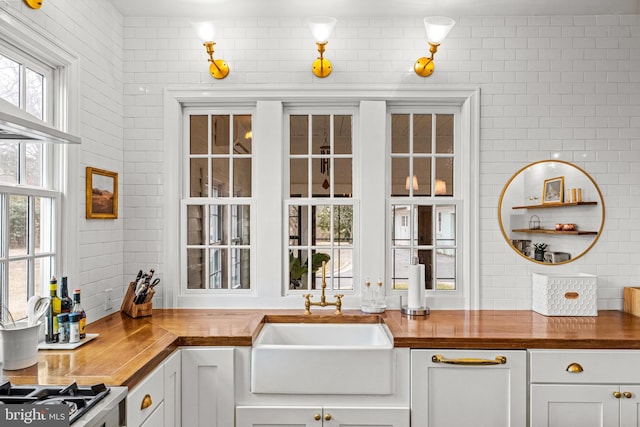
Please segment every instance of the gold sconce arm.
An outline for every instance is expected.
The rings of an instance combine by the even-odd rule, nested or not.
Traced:
[[[319,54],[319,57],[313,62],[312,67],[312,71],[314,75],[320,78],[326,77],[330,74],[332,70],[332,66],[330,61],[326,60],[323,55],[326,49],[327,42],[322,43],[316,42]]]
[[[423,77],[427,77],[434,73],[434,56],[437,51],[439,44],[429,43],[430,47],[429,51],[431,55],[430,57],[422,57],[418,59],[414,65],[414,70],[419,76]]]
[[[211,64],[209,70],[211,76],[217,79],[224,79],[228,75],[229,71],[229,67],[225,60],[219,59],[215,60],[213,56],[215,43],[210,41],[207,41],[202,44],[204,45],[209,56],[208,60]]]

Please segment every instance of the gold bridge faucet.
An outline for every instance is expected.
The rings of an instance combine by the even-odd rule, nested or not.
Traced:
[[[341,298],[345,295],[341,294],[335,294],[336,302],[327,302],[325,294],[326,282],[326,261],[322,261],[322,291],[321,298],[319,302],[314,302],[310,301],[312,294],[304,294],[303,296],[305,299],[305,315],[311,315],[310,306],[318,306],[322,307],[331,306],[336,306],[335,315],[342,315],[341,307],[342,305]]]

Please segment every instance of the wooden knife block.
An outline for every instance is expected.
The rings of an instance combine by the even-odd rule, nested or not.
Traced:
[[[129,285],[121,306],[121,311],[126,314],[133,318],[148,316],[152,315],[152,301],[151,299],[154,293],[153,289],[150,290],[147,298],[148,302],[140,304],[134,304],[135,297],[135,293],[136,283],[132,281]]]

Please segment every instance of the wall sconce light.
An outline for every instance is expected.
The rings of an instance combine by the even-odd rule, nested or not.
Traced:
[[[447,193],[447,186],[446,181],[440,179],[436,179],[434,191],[435,195],[446,195]]]
[[[413,191],[419,190],[418,180],[416,175],[413,175],[412,180],[410,176],[406,176],[405,186],[405,190],[409,190],[411,183]]]
[[[229,67],[225,60],[213,58],[215,42],[214,41],[215,29],[213,24],[209,22],[204,22],[197,24],[193,24],[206,49],[206,51],[209,56],[208,61],[211,63],[209,69],[211,76],[217,79],[223,79],[229,74]]]
[[[35,9],[40,9],[42,5],[42,0],[24,0],[24,1],[30,8]]]
[[[324,58],[325,47],[338,19],[330,17],[316,17],[310,19],[308,22],[312,33],[316,41],[317,48],[320,55],[313,63],[312,67],[312,71],[315,76],[322,78],[326,77],[332,72],[332,65],[328,60]]]
[[[414,66],[414,70],[419,76],[426,77],[430,76],[434,71],[434,56],[440,44],[446,37],[448,33],[455,23],[453,19],[446,17],[425,17],[424,22],[428,42],[430,46],[430,57],[422,57],[417,60]]]

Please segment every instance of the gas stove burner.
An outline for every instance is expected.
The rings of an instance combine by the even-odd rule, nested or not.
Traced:
[[[0,385],[0,404],[27,404],[44,405],[63,404],[69,407],[69,420],[71,424],[84,414],[99,401],[109,393],[110,389],[103,384],[98,384],[91,386],[78,386],[75,382],[68,386],[13,386],[8,381]]]

